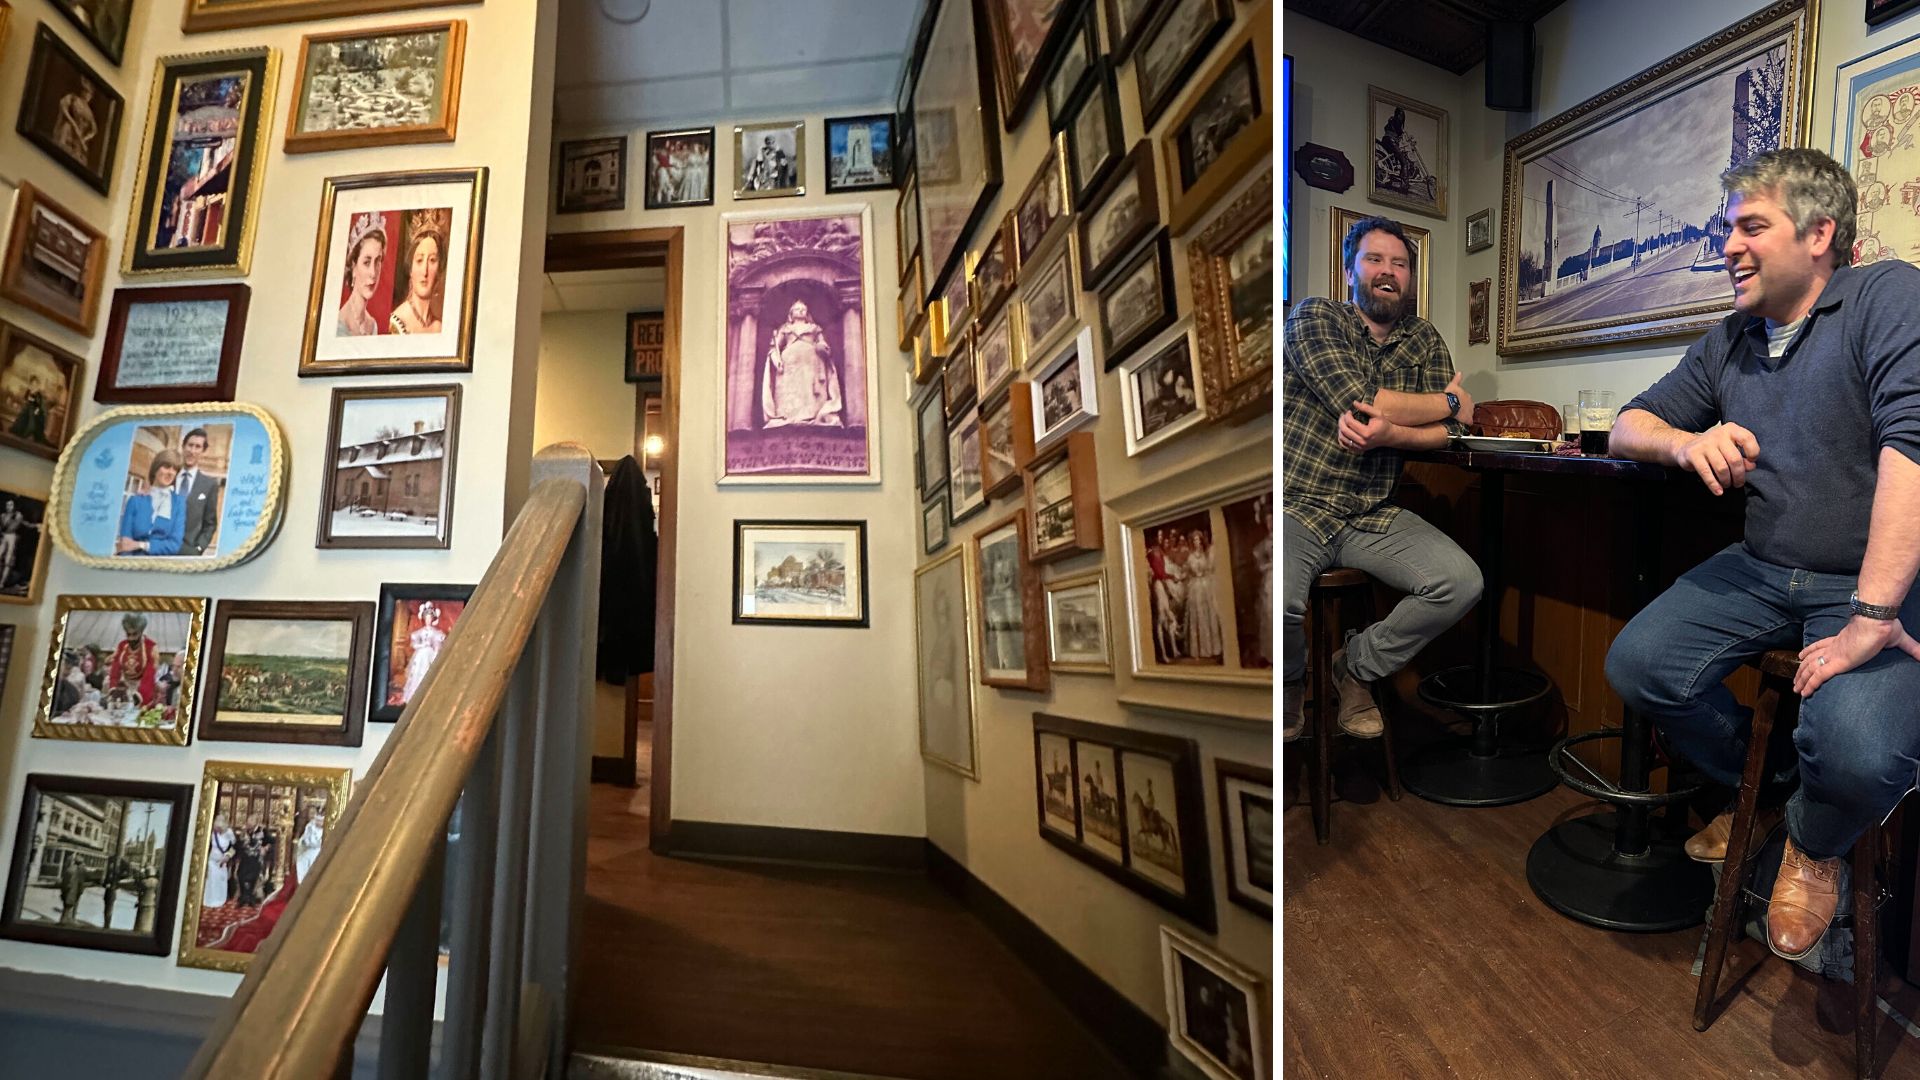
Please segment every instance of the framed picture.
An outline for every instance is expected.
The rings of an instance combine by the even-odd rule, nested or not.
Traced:
[[[278,601],[222,600],[216,604],[207,657],[207,692],[200,696],[197,723],[199,738],[209,740],[360,746],[367,712],[368,665],[373,636],[375,604],[363,601]]]
[[[714,180],[713,175],[715,128],[651,131],[646,134],[647,172],[645,179],[645,208],[649,210],[710,205],[714,202]]]
[[[39,601],[47,566],[47,553],[51,545],[45,542],[47,494],[23,494],[12,489],[0,488],[0,603],[35,604]],[[4,687],[6,669],[10,665],[11,627],[7,627],[6,662],[0,662],[0,688]]]
[[[986,0],[985,6],[991,37],[1000,111],[1006,131],[1014,131],[1041,88],[1043,77],[1070,23],[1062,18],[1070,6],[1051,0]]]
[[[936,492],[934,499],[923,507],[923,553],[931,555],[949,541],[948,519],[950,512],[947,502],[946,491]]]
[[[829,194],[860,191],[890,189],[894,187],[894,115],[889,113],[825,119],[825,126],[828,163],[826,190]]]
[[[122,275],[245,276],[250,268],[259,196],[280,60],[277,49],[249,48],[159,57],[148,98],[149,110],[122,253]]]
[[[335,389],[332,396],[317,548],[450,548],[461,389],[450,385]]]
[[[1730,311],[1733,295],[1729,275],[1719,272],[1723,200],[1716,178],[1729,159],[1715,148],[1740,146],[1740,156],[1807,144],[1816,29],[1806,0],[1789,0],[1766,7],[1508,142],[1505,151],[1496,350],[1502,355],[1589,347],[1625,340],[1695,335],[1718,323]],[[1570,170],[1591,186],[1617,192],[1690,191],[1660,204],[1670,218],[1684,224],[1636,261],[1633,239],[1611,200],[1584,201],[1566,176]],[[1683,272],[1702,249],[1716,273]],[[1686,139],[1647,139],[1646,131],[1690,131]],[[1548,184],[1556,193],[1551,237],[1546,229]]]
[[[1466,250],[1469,254],[1490,248],[1493,244],[1492,208],[1486,208],[1468,217],[1466,223]]]
[[[757,483],[878,484],[878,427],[872,423],[873,358],[878,348],[874,329],[870,205],[776,214],[726,213],[720,223],[728,251],[720,305],[725,315],[725,386],[719,428],[722,484]]]
[[[977,409],[969,409],[951,423],[947,433],[947,457],[949,472],[948,494],[951,512],[950,525],[956,525],[984,509],[987,503],[984,486],[981,421]]]
[[[38,738],[186,746],[190,723],[200,684],[197,674],[207,603],[206,599],[150,596],[62,596],[58,598],[33,735]]]
[[[1038,455],[1024,466],[1025,498],[1031,524],[1029,556],[1032,562],[1045,562],[1103,549],[1102,526],[1093,434],[1082,430],[1069,436],[1052,450]]]
[[[868,627],[866,522],[860,521],[793,520],[735,520],[733,623],[861,628]]]
[[[978,48],[977,4],[948,1],[938,5],[931,20],[912,94],[912,120],[922,222],[921,233],[930,290],[947,297],[950,279],[964,276],[963,254],[968,237],[993,201],[1001,182],[1001,142],[989,49]],[[950,321],[951,329],[965,320]]]
[[[193,789],[190,785],[30,772],[25,779],[19,821],[0,922],[0,937],[52,945],[159,956],[172,952],[172,911],[178,902]]]
[[[1272,43],[1271,8],[1261,7],[1227,46],[1225,54],[1199,78],[1199,90],[1166,126],[1160,138],[1169,198],[1169,223],[1174,235],[1182,235],[1272,150]]]
[[[559,173],[556,200],[556,214],[625,210],[627,190],[627,138],[623,136],[563,141],[559,144]]]
[[[625,381],[634,384],[658,385],[663,381],[665,341],[665,319],[663,311],[628,312],[625,358]]]
[[[1840,65],[1836,71],[1831,153],[1851,173],[1857,187],[1856,226],[1851,265],[1860,266],[1888,259],[1906,258],[1920,242],[1920,223],[1911,224],[1894,208],[1901,205],[1903,168],[1916,168],[1916,148],[1905,144],[1904,133],[1910,131],[1914,105],[1909,93],[1916,68],[1920,68],[1920,39],[1909,38]]]
[[[735,173],[734,196],[735,200],[805,195],[806,191],[804,121],[738,125],[734,129]]]
[[[202,573],[237,565],[257,555],[277,532],[284,503],[287,451],[278,426],[269,414],[252,405],[207,403],[203,406],[119,406],[91,419],[57,463],[48,507],[49,529],[55,545],[74,562],[95,569]]]
[[[1121,519],[1125,592],[1130,619],[1132,672],[1135,677],[1246,684],[1272,683],[1272,488],[1270,476],[1253,485],[1195,496]]]
[[[982,400],[994,397],[1010,383],[1014,374],[1022,367],[1022,356],[1016,352],[1015,336],[1013,332],[1013,308],[1008,306],[1001,309],[996,318],[982,324],[975,337],[973,351],[978,392]]]
[[[1416,311],[1422,318],[1427,318],[1430,308],[1428,301],[1430,275],[1429,260],[1433,252],[1430,230],[1403,222],[1397,222],[1415,246],[1415,261],[1409,287]],[[1364,217],[1374,216],[1334,206],[1331,210],[1331,228],[1337,231],[1331,238],[1331,270],[1328,296],[1350,298],[1351,292],[1345,277],[1346,267],[1342,265],[1344,236],[1349,228]],[[1260,186],[1256,183],[1235,200],[1232,210],[1220,216],[1223,220],[1237,213],[1244,216],[1250,208],[1247,201]],[[1189,257],[1191,261],[1194,247],[1190,244]],[[1215,221],[1210,230],[1219,224]]]
[[[1069,232],[1067,241],[1025,271],[1019,297],[1020,316],[1018,320],[1021,354],[1026,363],[1047,355],[1078,324],[1079,304],[1078,242]]]
[[[1867,26],[1877,26],[1896,18],[1920,6],[1920,0],[1866,0],[1864,17]]]
[[[73,411],[79,395],[79,377],[85,361],[9,323],[0,320],[0,443],[48,459],[56,459],[72,433]]]
[[[209,761],[204,766],[185,903],[182,907],[179,965],[244,973],[251,957],[265,941],[302,883],[311,876],[328,835],[338,824],[348,800],[353,769]]]
[[[1188,254],[1200,368],[1209,419],[1218,420],[1272,409],[1274,315],[1273,308],[1273,225],[1270,175],[1247,189],[1189,243]],[[1427,293],[1423,288],[1417,298],[1423,311]],[[1427,254],[1426,238],[1421,238],[1422,258]]]
[[[943,315],[944,332],[947,341],[952,342],[964,336],[974,317],[974,308],[970,289],[971,283],[967,268],[963,264],[962,271],[949,278],[939,298]]]
[[[1210,932],[1216,928],[1204,808],[1196,745],[1193,740],[1104,725],[1086,723],[1036,711],[1033,716],[1040,837],[1122,885]]]
[[[924,395],[915,406],[916,428],[916,460],[918,472],[918,490],[922,499],[929,498],[949,482],[948,468],[946,419],[942,391],[937,387]]]
[[[1030,262],[1048,245],[1071,230],[1069,222],[1072,206],[1069,182],[1065,169],[1067,150],[1066,136],[1055,137],[1041,166],[1021,196],[1012,214],[1015,265],[1023,283],[1028,279]]]
[[[978,255],[970,261],[969,271],[975,321],[981,322],[992,317],[1010,294],[1015,274],[1012,217],[1009,213],[987,239]]]
[[[455,584],[385,584],[381,586],[373,653],[372,699],[368,719],[394,723],[421,688],[470,599],[475,586]]]
[[[1024,455],[1017,443],[1014,415],[1016,405],[1013,394],[1002,395],[980,409],[982,456],[982,483],[987,497],[991,499],[1019,488],[1021,484],[1021,467],[1032,452],[1028,446]]]
[[[251,290],[243,283],[116,289],[113,294],[93,400],[108,404],[168,404],[233,400]]]
[[[85,335],[91,335],[97,313],[107,245],[105,235],[24,180],[18,186],[4,259],[0,267],[0,296]]]
[[[981,529],[971,540],[980,592],[979,647],[981,658],[980,683],[989,686],[1045,691],[1049,683],[1044,636],[1044,600],[1038,569],[1029,561],[1028,520],[1023,508]]]
[[[299,372],[301,376],[471,371],[488,173],[485,168],[368,174],[324,179]]]
[[[284,146],[287,154],[355,147],[453,142],[458,122],[466,23],[460,19],[302,36]]]
[[[1122,264],[1129,252],[1159,227],[1158,196],[1154,178],[1155,171],[1150,146],[1143,140],[1129,152],[1123,165],[1092,197],[1082,202],[1077,225],[1081,257],[1081,289],[1090,291],[1098,287]]]
[[[1088,79],[1094,75],[1101,53],[1096,30],[1093,4],[1085,4],[1071,17],[1052,68],[1046,77],[1045,92],[1051,129],[1057,133],[1064,125],[1067,105],[1083,90]]]
[[[1484,279],[1468,283],[1468,344],[1484,344],[1490,341],[1489,317],[1492,279]]]
[[[1274,874],[1274,808],[1272,768],[1215,758],[1214,762],[1221,822],[1221,840],[1228,898],[1237,904],[1267,918],[1272,919]]]
[[[1189,316],[1163,332],[1120,364],[1119,379],[1125,417],[1127,455],[1137,456],[1206,422],[1202,382],[1196,377],[1193,321]]]
[[[187,0],[181,29],[189,34],[255,26],[332,19],[459,3],[465,0]]]
[[[103,195],[108,194],[124,111],[123,97],[94,71],[44,22],[37,27],[16,127],[17,132]],[[56,0],[55,6],[72,16],[73,0]],[[126,0],[102,7],[125,6]],[[4,29],[0,27],[0,44],[4,38]]]
[[[50,0],[50,5],[56,9],[114,65],[121,65],[134,0]],[[4,44],[4,29],[0,27],[0,44]]]
[[[958,548],[915,571],[915,629],[921,752],[924,759],[973,779],[978,779],[977,732],[972,625],[975,618],[965,550]]]
[[[1088,198],[1122,161],[1125,151],[1117,88],[1111,66],[1103,61],[1080,98],[1069,105],[1064,131],[1067,149],[1066,157],[1074,205],[1084,208]]]
[[[1034,442],[1037,450],[1046,450],[1069,432],[1092,423],[1097,416],[1097,375],[1092,355],[1092,328],[1082,328],[1079,334],[1064,348],[1042,366],[1030,384],[1030,402],[1034,424]]]
[[[1114,274],[1098,294],[1103,353],[1106,370],[1112,370],[1136,349],[1173,322],[1176,318],[1174,281],[1170,242],[1167,231],[1163,229]]]
[[[1119,64],[1129,57],[1155,15],[1168,0],[1101,0],[1105,9],[1108,44],[1113,63]]]
[[[926,328],[930,316],[929,307],[924,290],[924,276],[921,269],[920,259],[917,253],[913,258],[899,301],[903,339],[903,350],[909,340]],[[931,375],[923,376],[917,365],[915,382],[921,382]]]
[[[1045,584],[1049,664],[1053,671],[1101,674],[1112,672],[1107,624],[1107,599],[1105,570],[1096,571],[1061,579]]]
[[[1232,0],[1169,0],[1151,25],[1141,35],[1134,61],[1143,127],[1150,131],[1212,48],[1231,25],[1234,18]]]
[[[1367,196],[1370,201],[1445,218],[1447,205],[1448,115],[1444,110],[1372,85],[1368,87],[1369,138],[1374,148],[1374,167],[1368,174]]]
[[[918,189],[916,175],[909,169],[901,186],[901,193],[896,202],[896,239],[902,282],[906,280],[909,273],[919,273],[924,277],[918,291],[925,294],[924,271],[921,265],[920,217],[917,197]]]
[[[978,387],[978,366],[973,358],[974,344],[980,330],[976,326],[954,341],[943,373],[943,388],[948,416],[952,417],[979,400]]]
[[[1169,1021],[1169,1040],[1180,1053],[1194,1063],[1209,1080],[1269,1080],[1272,1076],[1272,1048],[1268,1041],[1271,1025],[1262,993],[1262,981],[1255,972],[1229,960],[1172,927],[1161,926],[1162,959]]]

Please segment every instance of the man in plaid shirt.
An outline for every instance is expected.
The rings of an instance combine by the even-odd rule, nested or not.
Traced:
[[[1406,595],[1382,621],[1350,634],[1330,665],[1339,696],[1338,724],[1351,735],[1371,738],[1382,734],[1383,722],[1369,685],[1398,671],[1429,642],[1460,619],[1481,596],[1482,578],[1476,565],[1454,542],[1423,519],[1389,503],[1402,469],[1402,451],[1444,447],[1450,431],[1471,422],[1473,406],[1436,328],[1413,312],[1413,247],[1396,221],[1371,216],[1354,224],[1344,239],[1342,252],[1351,303],[1315,297],[1300,302],[1286,320],[1283,360],[1284,600],[1283,645],[1284,739],[1300,735],[1305,661],[1304,616],[1311,582],[1328,567],[1354,567]]]

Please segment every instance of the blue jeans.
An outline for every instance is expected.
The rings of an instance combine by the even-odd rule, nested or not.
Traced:
[[[1651,716],[1673,748],[1715,781],[1737,787],[1745,758],[1753,710],[1737,703],[1722,681],[1744,663],[1771,649],[1793,649],[1838,633],[1847,621],[1855,577],[1774,566],[1753,556],[1742,544],[1734,544],[1693,568],[1631,621],[1612,644],[1606,663],[1607,678],[1627,706]],[[1834,677],[1803,702],[1794,741],[1801,783],[1786,806],[1789,833],[1797,847],[1810,857],[1824,859],[1845,854],[1868,826],[1888,816],[1920,775],[1920,662],[1889,648],[1853,670]],[[1901,618],[1910,633],[1920,630],[1920,590],[1914,590],[1903,605]]]

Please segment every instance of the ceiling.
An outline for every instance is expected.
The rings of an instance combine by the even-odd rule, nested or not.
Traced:
[[[703,126],[722,119],[859,109],[890,110],[924,0],[628,0],[562,0],[556,57],[555,124],[562,131],[688,124]],[[621,22],[644,10],[637,22]]]
[[[665,308],[665,269],[656,267],[546,273],[543,291],[542,313],[568,312],[657,310]]]
[[[1304,15],[1460,75],[1484,60],[1486,26],[1492,21],[1532,23],[1556,7],[1563,0],[1283,0],[1286,11]]]

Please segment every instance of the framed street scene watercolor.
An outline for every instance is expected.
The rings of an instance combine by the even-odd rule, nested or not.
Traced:
[[[1081,258],[1081,288],[1090,291],[1103,283],[1135,245],[1152,234],[1159,224],[1158,199],[1154,178],[1155,170],[1150,146],[1143,139],[1128,153],[1121,167],[1099,190],[1083,200],[1077,224]]]
[[[450,385],[335,389],[332,399],[317,546],[321,548],[444,548],[450,547],[461,387]]]
[[[38,602],[46,574],[47,554],[51,547],[45,536],[47,497],[45,493],[27,494],[0,487],[0,603],[34,604]],[[4,687],[6,665],[0,663],[0,688]],[[10,657],[10,637],[7,649]]]
[[[1221,821],[1221,837],[1228,896],[1233,902],[1267,918],[1272,919],[1274,874],[1274,806],[1272,769],[1218,758],[1214,761]]]
[[[735,172],[734,199],[742,199],[799,196],[806,194],[805,125],[803,121],[786,122],[738,125],[734,129]]]
[[[556,212],[562,214],[621,210],[625,208],[627,195],[627,138],[623,135],[615,137],[561,141],[558,151],[559,158]]]
[[[1374,166],[1368,174],[1368,197],[1370,201],[1445,218],[1447,205],[1448,115],[1443,109],[1370,85],[1367,100],[1369,120],[1368,135],[1374,149]]]
[[[1170,243],[1166,231],[1162,230],[1155,238],[1137,251],[1098,292],[1104,366],[1110,371],[1141,345],[1172,323],[1176,317],[1176,301]]]
[[[1030,524],[1030,558],[1036,563],[1102,550],[1103,542],[1093,433],[1082,431],[1068,436],[1052,450],[1037,456],[1024,466],[1025,495]]]
[[[1273,251],[1274,243],[1270,174],[1249,187],[1189,243],[1188,254],[1200,372],[1204,386],[1209,419],[1218,420],[1272,410],[1274,323]],[[1424,289],[1418,299],[1423,311],[1427,302]],[[1420,244],[1424,257],[1428,245],[1424,236]]]
[[[869,625],[865,521],[787,520],[736,520],[734,524],[734,587],[733,622],[862,628]]]
[[[992,202],[1002,181],[999,127],[992,50],[979,48],[980,36],[991,31],[976,22],[977,5],[951,1],[938,6],[928,33],[921,66],[912,91],[912,122],[922,222],[921,233],[930,290],[946,296],[951,277],[964,275],[963,253],[973,229]],[[949,325],[957,327],[963,320],[953,319]]]
[[[889,113],[826,119],[825,126],[828,161],[826,187],[828,194],[894,188],[894,115]]]
[[[171,953],[173,909],[178,902],[193,792],[193,786],[31,772],[26,777],[4,904],[0,909],[0,937],[53,945],[160,956]]]
[[[307,35],[302,38],[283,149],[290,154],[370,146],[451,142],[455,138],[459,112],[466,25],[460,20]]]
[[[1124,592],[1130,623],[1132,673],[1135,677],[1260,685],[1272,683],[1273,630],[1271,596],[1274,545],[1271,477],[1252,485],[1186,499],[1121,519]]]
[[[1169,224],[1175,236],[1182,235],[1271,151],[1273,124],[1270,114],[1272,98],[1271,9],[1262,7],[1227,46],[1226,54],[1199,78],[1199,90],[1167,124],[1160,138],[1169,198]]]
[[[1049,663],[1054,671],[1108,673],[1112,671],[1108,632],[1106,578],[1104,569],[1046,583],[1047,630]]]
[[[984,486],[981,424],[978,409],[969,409],[951,423],[947,435],[947,457],[949,473],[948,493],[952,515],[950,523],[956,525],[984,509],[987,503]]]
[[[38,738],[184,746],[189,740],[188,727],[199,692],[198,667],[207,603],[205,599],[150,596],[62,596],[58,599],[33,735]]]
[[[1044,601],[1038,569],[1029,561],[1028,524],[1025,510],[1017,510],[1002,520],[984,527],[972,540],[980,598],[979,628],[981,664],[980,680],[983,685],[1044,691],[1049,683],[1044,636]]]
[[[1019,299],[1020,317],[1018,322],[1023,364],[1047,355],[1075,327],[1079,312],[1078,243],[1069,233],[1066,241],[1023,271]]]
[[[85,361],[9,323],[0,320],[0,443],[44,458],[56,459],[72,433],[73,411],[78,402],[79,380]]]
[[[37,27],[15,130],[103,195],[108,192],[125,109],[123,97],[84,62],[47,24]],[[5,29],[0,26],[0,43],[4,43]]]
[[[64,16],[115,66],[122,63],[134,0],[50,0],[50,4]],[[4,29],[0,29],[0,44],[4,39]]]
[[[1151,130],[1218,39],[1231,24],[1234,17],[1231,0],[1167,0],[1155,21],[1142,33],[1135,58],[1136,82],[1144,128]]]
[[[488,173],[485,168],[452,170],[397,172],[326,178],[323,187],[299,371],[302,377],[376,373],[471,371]]]
[[[371,721],[396,722],[409,702],[419,692],[465,608],[475,586],[469,585],[387,583],[381,586],[374,643]]]
[[[186,895],[181,914],[179,965],[244,973],[252,955],[269,936],[299,887],[311,877],[325,843],[347,806],[353,769],[211,761],[204,765]]]
[[[1069,432],[1092,423],[1097,416],[1097,375],[1092,357],[1092,329],[1085,326],[1071,342],[1038,370],[1029,388],[1035,447],[1040,451],[1048,448]]]
[[[105,404],[164,404],[233,400],[251,289],[243,283],[116,289],[112,298],[93,399]]]
[[[222,600],[216,605],[207,656],[206,689],[199,698],[198,735],[203,740],[320,744],[335,746],[361,746],[367,703],[367,681],[375,608],[371,602]]]
[[[930,555],[946,544],[949,538],[948,518],[950,513],[945,490],[935,494],[934,499],[923,507],[923,553]]]
[[[648,132],[646,136],[646,174],[642,179],[645,190],[645,208],[650,210],[692,206],[712,205],[714,197],[713,177],[715,128],[708,128]]]
[[[1271,1047],[1268,1041],[1271,1025],[1259,974],[1228,959],[1171,926],[1161,926],[1161,949],[1169,1025],[1169,1042],[1210,1080],[1269,1080],[1272,1076]]]
[[[85,335],[91,335],[98,308],[107,247],[105,235],[24,180],[18,184],[4,257],[0,262],[0,296]]]
[[[973,675],[973,607],[965,549],[959,547],[915,571],[915,626],[921,754],[926,760],[977,780],[977,724]]]
[[[1125,422],[1127,454],[1133,457],[1206,422],[1202,385],[1196,375],[1193,323],[1190,317],[1167,329],[1119,365],[1119,377]]]

